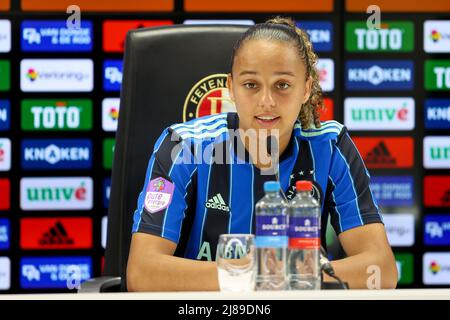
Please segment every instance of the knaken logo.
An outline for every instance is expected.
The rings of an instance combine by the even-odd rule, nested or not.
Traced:
[[[29,52],[45,52],[49,51],[66,52],[84,52],[92,50],[93,39],[93,31],[92,22],[82,19],[79,27],[75,28],[68,28],[66,20],[26,20],[22,22],[21,28],[22,32],[21,45],[22,51]]]
[[[333,24],[329,21],[300,21],[296,23],[298,27],[306,31],[313,46],[313,47],[316,52],[328,52],[333,50]]]
[[[428,136],[424,138],[423,149],[424,167],[428,169],[450,169],[450,136]]]
[[[433,215],[426,215],[424,219],[424,243],[427,245],[446,245],[446,246],[450,245],[450,216],[443,214],[437,214]]]
[[[412,61],[408,60],[349,60],[346,64],[346,77],[345,82],[347,90],[410,90],[413,88],[414,80],[414,65]]]
[[[105,91],[120,91],[122,80],[122,74],[123,62],[120,60],[106,60],[103,67],[104,69],[104,77],[103,86]]]
[[[93,90],[93,61],[90,59],[23,59],[20,64],[21,72],[21,78],[20,82],[21,90],[25,92],[88,92]]]
[[[194,85],[186,97],[183,109],[183,121],[185,122],[199,117],[221,113],[230,112],[235,112],[236,108],[229,95],[229,91],[226,86],[227,74],[213,74],[202,79]]]
[[[24,289],[68,289],[68,284],[74,284],[77,280],[79,284],[91,278],[93,274],[92,269],[92,257],[26,257],[21,259],[20,264],[20,286]]]
[[[428,53],[443,53],[450,52],[450,20],[429,20],[424,22],[424,51]]]
[[[397,207],[404,206],[412,206],[414,203],[414,180],[412,176],[372,176],[370,180],[370,186],[372,193],[379,205],[384,207],[391,206]]]
[[[412,130],[415,126],[415,106],[413,98],[346,98],[344,101],[344,114],[345,124],[349,130],[358,130],[363,131],[372,130]]]
[[[58,177],[56,178],[22,178],[20,182],[20,206],[22,210],[54,210],[91,210],[93,205],[93,182],[91,177]]]
[[[425,129],[450,129],[450,99],[425,99],[425,106],[424,110],[425,114]]]
[[[92,142],[88,139],[28,139],[22,141],[21,155],[22,163],[22,168],[27,169],[62,169],[66,168],[75,169],[89,169],[92,165]]]

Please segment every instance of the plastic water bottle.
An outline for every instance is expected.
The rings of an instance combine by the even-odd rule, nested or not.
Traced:
[[[288,238],[287,231],[288,227],[287,220],[287,204],[280,195],[280,186],[279,182],[274,181],[264,182],[265,196],[257,202],[255,210],[256,230],[257,266],[256,290],[287,290],[286,270]]]
[[[321,286],[320,252],[321,240],[321,220],[320,205],[318,201],[312,197],[312,185],[311,181],[296,181],[296,187],[297,195],[289,202],[289,240],[288,261],[287,276],[290,290],[319,290]]]

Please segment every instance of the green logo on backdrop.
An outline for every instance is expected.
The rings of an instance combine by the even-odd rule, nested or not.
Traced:
[[[450,60],[425,60],[425,88],[428,90],[450,90]]]
[[[71,131],[91,130],[92,126],[92,101],[88,99],[75,99],[71,100],[57,99],[42,99],[36,100],[24,99],[21,104],[21,128],[24,130]]]
[[[413,256],[412,254],[408,253],[395,253],[395,257],[397,265],[399,276],[398,284],[402,284],[406,285],[408,284],[412,284],[414,279]]]
[[[0,91],[8,91],[10,88],[10,62],[6,60],[0,60]]]
[[[346,50],[350,52],[409,52],[413,51],[414,45],[414,27],[412,22],[402,21],[386,21],[382,23],[380,29],[368,29],[366,23],[367,22],[354,21],[346,22]]]
[[[115,144],[115,139],[113,138],[108,138],[103,140],[103,167],[106,169],[112,169],[112,165],[114,152]]]

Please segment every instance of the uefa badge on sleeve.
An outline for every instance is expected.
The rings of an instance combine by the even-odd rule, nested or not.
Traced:
[[[145,202],[145,209],[151,213],[157,212],[167,208],[170,204],[173,196],[174,190],[174,185],[169,181],[159,176],[158,178],[151,180],[148,185],[146,191]]]

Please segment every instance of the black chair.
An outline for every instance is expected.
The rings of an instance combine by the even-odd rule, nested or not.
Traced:
[[[174,123],[183,121],[184,106],[187,97],[193,87],[201,80],[213,74],[224,74],[229,72],[232,48],[235,42],[248,27],[244,26],[216,25],[190,26],[177,25],[166,27],[136,29],[129,32],[126,39],[121,96],[120,114],[115,146],[108,217],[107,243],[103,276],[83,282],[79,292],[103,292],[126,291],[126,269],[131,236],[133,216],[137,203],[137,199],[143,185],[148,161],[154,144],[164,128]],[[196,114],[187,114],[185,118],[189,119]]]

